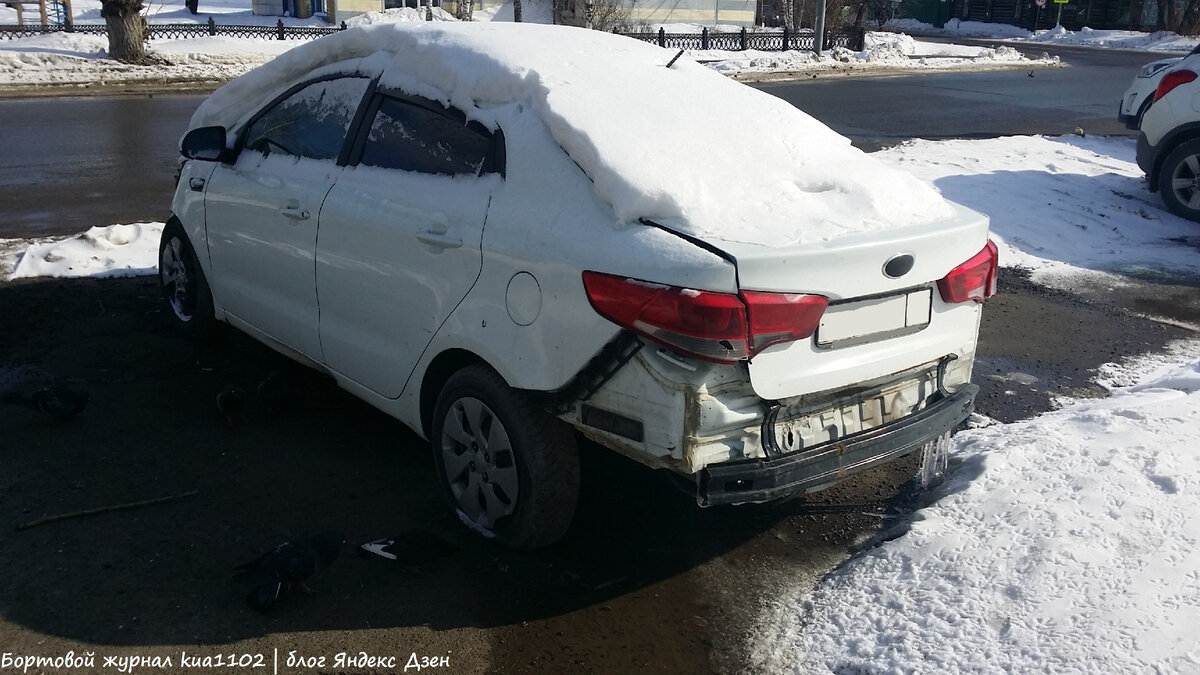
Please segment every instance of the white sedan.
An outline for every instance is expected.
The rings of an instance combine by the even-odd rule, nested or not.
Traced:
[[[762,502],[817,489],[911,452],[925,450],[929,475],[939,472],[949,432],[970,414],[977,387],[970,383],[982,302],[996,291],[996,247],[988,241],[988,218],[946,201],[932,187],[876,161],[794,107],[653,45],[605,33],[559,26],[437,23],[377,25],[353,29],[303,45],[218,90],[198,109],[182,145],[185,163],[161,246],[161,283],[176,327],[199,338],[220,320],[333,377],[345,388],[428,438],[448,503],[469,526],[516,548],[542,547],[561,538],[572,519],[579,487],[578,440],[582,437],[688,481],[700,505]]]
[[[1184,57],[1174,57],[1159,60],[1149,63],[1141,67],[1122,98],[1118,113],[1118,121],[1125,124],[1127,128],[1135,130],[1140,129],[1141,121],[1146,111],[1154,101],[1155,92],[1164,75],[1181,61]]]

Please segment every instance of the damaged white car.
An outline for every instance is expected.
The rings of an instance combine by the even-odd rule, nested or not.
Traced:
[[[933,188],[854,149],[847,140],[787,104],[649,43],[560,25],[438,23],[377,25],[353,29],[301,46],[219,89],[199,108],[181,145],[185,163],[161,246],[161,283],[172,321],[187,334],[201,336],[220,320],[334,377],[340,385],[428,438],[448,502],[468,524],[518,549],[544,546],[562,538],[572,519],[579,487],[578,435],[689,481],[700,505],[763,502],[817,489],[910,452],[935,447],[971,412],[977,387],[970,382],[982,302],[995,292],[997,255],[984,216],[944,200]]]

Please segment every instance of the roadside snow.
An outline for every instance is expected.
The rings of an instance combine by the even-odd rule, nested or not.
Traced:
[[[1030,268],[1036,282],[1069,287],[1080,282],[1080,270],[1163,279],[1200,274],[1200,256],[1192,243],[1200,240],[1196,224],[1166,212],[1157,194],[1149,192],[1135,158],[1136,142],[1132,137],[1048,137],[1034,136],[980,140],[910,141],[874,155],[934,185],[948,198],[990,216],[993,238],[1001,247],[1001,266]]]
[[[157,270],[157,254],[163,223],[133,223],[91,228],[86,232],[73,237],[28,245],[18,259],[0,262],[0,268],[14,268],[8,279],[39,277],[113,277],[155,274]],[[0,252],[14,248],[10,246],[0,246]]]
[[[1081,672],[1085,673],[1200,672],[1200,646],[1193,633],[1200,620],[1200,453],[1200,343],[1190,343],[1179,355],[1186,360],[1149,382],[1116,392],[1110,399],[1084,401],[1028,421],[964,431],[955,438],[954,468],[936,503],[919,511],[907,534],[862,554],[825,579],[811,596],[800,589],[782,596],[761,621],[767,634],[756,644],[752,669],[764,672],[970,672],[974,673]]]
[[[1097,30],[1085,26],[1080,31],[1071,31],[1061,27],[1033,32],[1020,27],[1006,24],[969,21],[950,19],[942,29],[913,19],[892,19],[883,25],[883,30],[919,35],[937,35],[988,38],[1027,43],[1038,43],[1161,52],[1188,52],[1200,42],[1196,37],[1188,37],[1165,31],[1152,33],[1120,30]]]

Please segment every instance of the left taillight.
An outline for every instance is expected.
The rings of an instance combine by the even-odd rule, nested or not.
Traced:
[[[733,363],[753,356],[771,345],[807,338],[815,332],[828,301],[824,296],[751,291],[738,294],[704,291],[665,285],[596,272],[585,271],[582,278],[589,301],[598,313],[616,323],[686,354],[717,363]]]
[[[995,295],[997,290],[998,248],[996,244],[989,240],[983,250],[966,262],[958,266],[938,282],[939,293],[946,303],[960,303],[970,301],[981,302]]]

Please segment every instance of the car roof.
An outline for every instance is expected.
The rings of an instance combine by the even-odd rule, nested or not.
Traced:
[[[634,39],[582,28],[520,23],[405,22],[352,28],[296,48],[218,90],[193,116],[192,126],[223,125],[230,129],[289,85],[328,69],[381,73],[380,84],[453,105],[488,126],[498,125],[505,106],[535,111],[558,144],[591,179],[600,198],[612,208],[618,224],[650,218],[692,235],[774,246],[826,241],[843,236],[950,218],[954,211],[933,188],[854,149],[848,140],[782,100],[732,80],[678,53]]]

